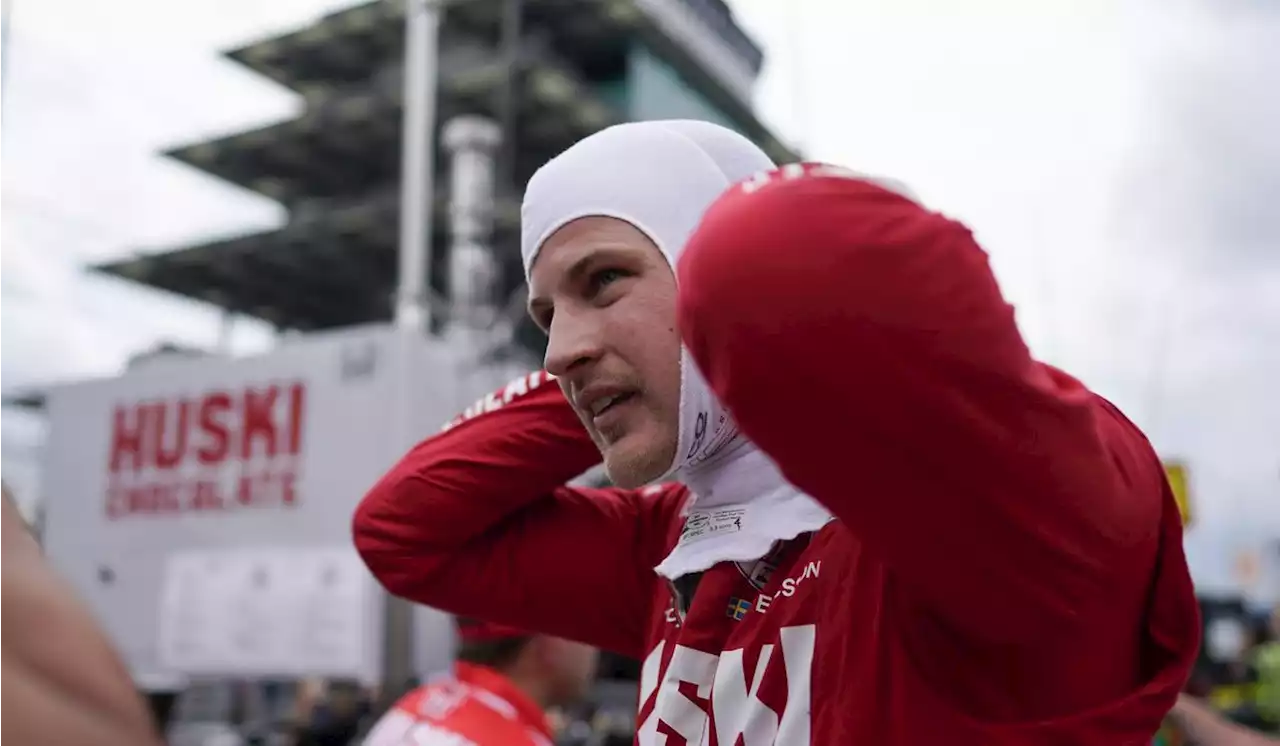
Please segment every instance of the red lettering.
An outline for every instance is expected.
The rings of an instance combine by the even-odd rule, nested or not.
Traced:
[[[281,490],[282,494],[281,498],[284,505],[289,506],[295,505],[297,501],[297,495],[296,486],[297,476],[295,472],[290,470],[280,474]]]
[[[197,451],[197,457],[200,464],[207,465],[218,464],[225,460],[230,449],[230,433],[224,417],[232,408],[231,396],[224,392],[215,392],[204,397],[199,411],[199,426],[206,438]]]
[[[306,387],[303,381],[245,389],[241,392],[215,390],[198,397],[176,397],[170,400],[118,405],[114,407],[109,458],[110,479],[104,498],[105,514],[110,521],[134,515],[167,515],[185,511],[214,512],[242,507],[293,506],[299,502],[297,464],[304,440]],[[225,471],[240,466],[239,473]]]
[[[194,510],[220,510],[224,508],[224,504],[216,483],[206,480],[195,482],[191,505]]]
[[[106,515],[109,520],[115,520],[127,514],[128,510],[128,505],[123,490],[116,486],[112,486],[108,491],[106,503]]]
[[[233,495],[225,495],[218,480],[208,478],[186,479],[159,479],[124,485],[112,482],[105,494],[106,518],[113,520],[136,515],[170,515],[182,512],[217,512],[240,508],[282,507],[291,508],[297,505],[299,498],[297,489],[298,475],[293,468],[275,469],[251,468],[238,475],[234,480]]]
[[[305,404],[305,386],[301,383],[295,383],[290,386],[289,425],[289,438],[288,453],[295,455],[301,452],[303,415]]]
[[[178,501],[175,488],[169,485],[154,484],[145,486],[126,488],[125,493],[125,502],[129,513],[161,513],[176,512],[181,509],[181,505]]]
[[[171,470],[182,462],[187,448],[190,412],[190,402],[183,400],[171,403],[177,413],[172,442],[166,437],[170,422],[169,412],[171,407],[163,402],[152,405],[154,413],[151,417],[154,453],[154,464],[161,470]]]
[[[132,464],[128,467],[132,471],[140,471],[143,465],[142,448],[143,437],[146,429],[146,406],[127,407],[117,406],[114,411],[110,455],[110,473],[117,473],[121,470],[123,462],[127,456]]]
[[[275,417],[275,404],[279,392],[277,386],[270,386],[263,390],[247,389],[243,401],[241,441],[241,459],[248,460],[253,456],[255,440],[263,437],[266,441],[266,456],[273,459],[278,453],[277,432]]]

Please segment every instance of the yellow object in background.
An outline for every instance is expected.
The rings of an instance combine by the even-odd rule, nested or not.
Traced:
[[[1164,465],[1166,476],[1176,500],[1182,519],[1182,523],[1184,527],[1190,526],[1192,519],[1191,502],[1186,465],[1181,462],[1177,461],[1165,461]]]
[[[1230,684],[1214,687],[1210,692],[1207,700],[1213,707],[1221,712],[1228,712],[1242,707],[1253,702],[1255,698],[1255,685],[1248,683]]]

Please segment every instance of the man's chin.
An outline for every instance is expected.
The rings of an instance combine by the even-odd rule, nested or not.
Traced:
[[[644,486],[651,480],[643,479],[634,471],[625,466],[619,467],[612,467],[606,463],[605,470],[610,481],[614,486],[626,489],[635,489]]]
[[[670,464],[671,458],[670,454],[658,452],[668,449],[656,449],[646,443],[644,444],[627,441],[636,440],[635,436],[628,436],[602,449],[603,460],[606,473],[613,484],[619,487],[630,489],[641,487],[658,479],[664,474]]]

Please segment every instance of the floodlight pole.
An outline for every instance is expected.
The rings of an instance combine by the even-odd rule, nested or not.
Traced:
[[[403,109],[398,284],[395,319],[397,326],[425,330],[431,323],[431,294],[430,283],[434,206],[434,167],[439,51],[440,0],[405,0],[405,48],[403,78]]]
[[[398,262],[398,285],[395,300],[395,322],[398,368],[396,379],[394,426],[398,449],[406,450],[421,436],[421,423],[416,421],[418,395],[413,383],[423,335],[430,332],[432,321],[431,263],[434,209],[434,165],[439,53],[440,0],[404,0],[405,48],[403,64],[403,104]],[[381,675],[383,706],[391,705],[414,675],[414,609],[411,603],[387,593],[384,613]]]

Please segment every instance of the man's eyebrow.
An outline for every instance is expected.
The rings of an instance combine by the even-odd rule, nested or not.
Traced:
[[[601,258],[602,255],[607,256],[608,250],[596,250],[588,253],[579,258],[573,263],[565,274],[568,282],[573,283],[579,282],[583,275],[586,274],[590,266]]]
[[[603,247],[585,254],[574,262],[565,273],[565,282],[572,284],[579,282],[583,275],[587,274],[594,264],[603,261],[614,259],[625,253],[625,249],[609,247]],[[530,298],[527,304],[528,313],[536,319],[539,312],[545,312],[553,307],[553,301],[548,298],[539,296]]]

